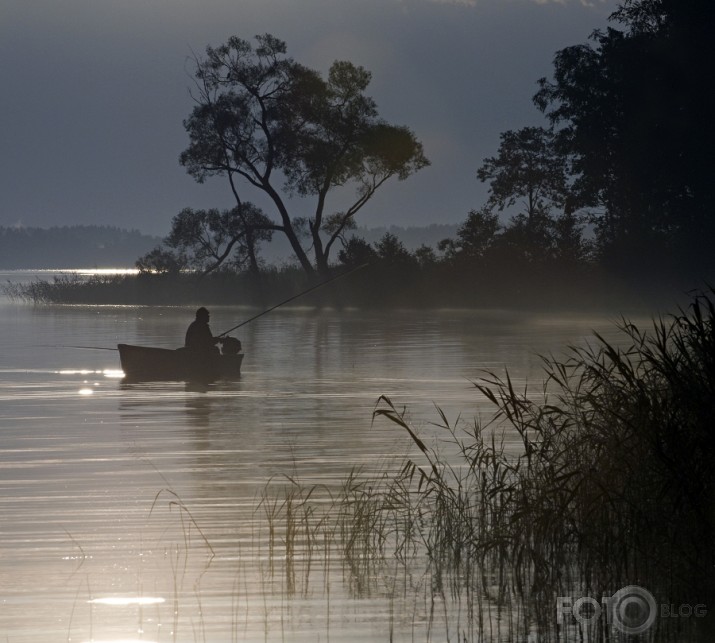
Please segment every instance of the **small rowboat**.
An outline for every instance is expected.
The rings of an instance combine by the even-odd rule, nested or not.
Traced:
[[[207,382],[219,380],[230,380],[240,378],[240,369],[244,354],[199,353],[182,348],[174,350],[170,349],[122,344],[118,344],[121,366],[127,380],[134,381],[196,381]]]

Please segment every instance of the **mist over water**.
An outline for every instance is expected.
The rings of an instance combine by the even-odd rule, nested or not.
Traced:
[[[516,383],[540,389],[540,353],[561,352],[567,344],[583,344],[596,330],[610,340],[618,337],[610,316],[528,314],[500,311],[402,311],[387,313],[296,309],[278,310],[239,331],[245,354],[242,380],[201,387],[183,383],[123,384],[117,351],[69,348],[76,345],[113,349],[118,342],[170,347],[181,345],[193,308],[34,306],[0,301],[0,632],[9,642],[116,641],[353,640],[363,638],[406,640],[427,627],[429,607],[425,597],[402,592],[399,600],[387,598],[393,578],[378,579],[385,591],[364,591],[350,583],[339,560],[316,557],[310,570],[303,569],[295,588],[270,557],[266,505],[258,506],[265,484],[289,485],[288,479],[334,488],[356,466],[366,469],[397,467],[410,448],[408,438],[392,424],[371,419],[380,394],[406,407],[425,437],[435,433],[436,403],[454,420],[492,411],[471,384],[486,369],[502,373],[506,365]],[[255,310],[212,307],[212,330],[217,334],[252,315]],[[296,561],[309,560],[297,539]]]

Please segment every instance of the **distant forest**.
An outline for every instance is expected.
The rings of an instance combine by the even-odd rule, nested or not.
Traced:
[[[160,238],[144,234],[136,230],[128,230],[112,226],[78,225],[46,228],[32,227],[0,227],[0,269],[79,268],[104,267],[134,267],[136,260],[160,242]],[[422,245],[435,246],[444,238],[453,237],[457,232],[458,224],[433,224],[425,227],[415,226],[402,227],[394,225],[370,228],[361,226],[355,232],[369,243],[375,243],[387,233],[397,236],[408,250],[414,251]],[[290,246],[278,237],[273,243],[266,245],[261,257],[269,264],[279,264],[290,260],[292,254]]]
[[[146,252],[158,242],[158,238],[143,234],[136,230],[126,230],[111,226],[78,225],[45,228],[31,227],[0,227],[0,269],[80,268],[99,267],[132,267],[138,255]]]
[[[453,238],[458,234],[460,224],[432,224],[425,226],[408,226],[390,225],[370,227],[360,226],[351,231],[351,235],[356,237],[374,246],[387,234],[398,239],[408,251],[413,252],[424,246],[436,249],[444,239]],[[285,263],[295,263],[295,257],[289,244],[283,236],[275,235],[272,240],[261,247],[259,257],[265,264],[279,266]],[[340,243],[340,249],[344,249],[344,244]],[[203,266],[197,266],[201,270],[206,268]]]

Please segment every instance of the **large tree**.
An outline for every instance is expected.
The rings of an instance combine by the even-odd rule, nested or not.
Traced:
[[[649,255],[651,266],[670,258],[670,266],[689,264],[698,269],[713,265],[711,245],[715,237],[715,149],[714,124],[715,103],[709,87],[715,64],[713,32],[715,28],[715,6],[708,0],[625,0],[611,19],[622,27],[593,33],[593,43],[568,47],[556,53],[553,79],[542,79],[535,101],[558,128],[568,151],[574,157],[575,188],[582,200],[603,210],[597,230],[603,254],[628,270],[642,264]]]
[[[500,145],[496,156],[486,158],[477,172],[478,179],[489,184],[489,200],[487,205],[502,210],[520,205],[519,214],[523,214],[529,222],[534,223],[553,209],[566,207],[569,195],[567,175],[566,158],[559,150],[554,133],[550,130],[540,127],[526,127],[515,131],[511,130],[500,134]]]
[[[198,182],[215,175],[226,176],[238,207],[244,203],[244,191],[261,191],[274,206],[275,219],[247,226],[249,244],[252,230],[271,230],[285,233],[301,266],[309,273],[328,271],[331,248],[382,184],[394,176],[402,180],[428,164],[421,144],[407,127],[392,125],[379,118],[375,102],[364,94],[371,78],[369,71],[342,60],[332,64],[326,79],[287,56],[285,43],[268,34],[256,37],[256,46],[235,36],[219,47],[207,47],[205,58],[195,60],[196,106],[184,124],[191,141],[179,160]],[[300,217],[291,211],[293,196],[312,199],[309,215]],[[338,203],[332,210],[328,203],[328,196],[338,192]]]
[[[254,274],[258,274],[259,264],[257,253],[259,243],[271,239],[270,221],[261,210],[249,202],[243,202],[232,209],[220,211],[216,209],[200,210],[185,208],[172,219],[171,231],[162,244],[137,261],[137,267],[143,272],[176,272],[188,268],[206,275],[224,266],[248,270]]]
[[[511,249],[529,260],[542,261],[550,259],[583,258],[585,254],[581,232],[583,216],[575,212],[580,204],[572,190],[568,156],[564,153],[557,132],[541,127],[527,127],[502,133],[497,155],[485,159],[477,173],[478,179],[489,184],[489,199],[481,211],[472,212],[460,231],[462,249],[478,255],[484,254],[487,242]],[[496,211],[511,211],[513,215],[509,224],[497,235],[498,228]]]

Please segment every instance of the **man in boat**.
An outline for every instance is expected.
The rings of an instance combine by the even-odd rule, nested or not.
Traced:
[[[223,338],[213,336],[209,326],[210,314],[208,310],[204,307],[200,307],[196,312],[196,318],[190,325],[187,330],[185,340],[185,348],[189,350],[206,353],[213,353],[218,354],[218,349],[215,344],[223,342]]]

